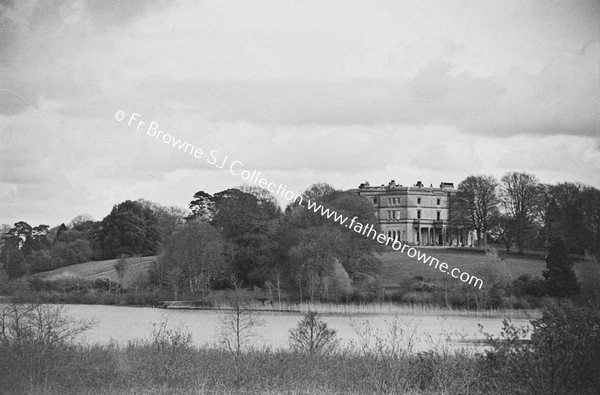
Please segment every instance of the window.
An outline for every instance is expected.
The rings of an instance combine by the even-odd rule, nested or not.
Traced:
[[[417,198],[417,204],[421,204],[421,198]]]
[[[441,212],[438,211],[437,214],[437,220],[439,221],[441,218]]]
[[[373,204],[377,204],[378,203],[378,199],[377,198],[373,198]]]
[[[441,199],[437,199],[437,205],[440,205],[441,201]]]
[[[396,205],[396,198],[392,198],[392,204],[395,205]]]
[[[396,219],[400,219],[401,217],[400,213],[401,213],[399,209],[397,212],[396,210]]]
[[[421,219],[421,210],[418,210],[417,213],[417,218],[420,219]]]

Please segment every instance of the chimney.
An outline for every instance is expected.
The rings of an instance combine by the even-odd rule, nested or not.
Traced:
[[[414,185],[417,187],[421,188],[423,185],[421,181],[416,181],[418,182]]]
[[[391,188],[394,188],[396,186],[395,181],[396,180],[391,180],[389,184],[390,189]]]

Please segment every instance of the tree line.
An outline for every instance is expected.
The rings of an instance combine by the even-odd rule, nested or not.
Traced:
[[[78,216],[69,223],[52,228],[46,225],[31,226],[22,220],[12,226],[3,225],[0,252],[0,262],[9,279],[92,260],[103,260],[129,256],[159,256],[149,278],[155,285],[171,287],[176,296],[181,292],[202,296],[212,288],[226,286],[231,276],[247,285],[278,292],[283,288],[296,290],[302,299],[343,299],[358,291],[361,301],[380,291],[375,275],[379,272],[380,264],[374,253],[379,246],[371,240],[309,210],[294,201],[282,210],[272,193],[257,187],[241,186],[210,194],[202,190],[194,194],[187,210],[173,206],[169,207],[142,199],[118,203],[104,219],[95,222],[89,215]],[[529,248],[548,249],[560,239],[567,253],[589,253],[598,257],[600,241],[600,190],[576,183],[542,184],[531,173],[511,172],[503,176],[500,181],[489,175],[473,175],[460,182],[450,201],[450,226],[474,231],[482,247],[489,243],[501,243],[508,249],[515,247],[520,253]],[[316,183],[302,193],[303,201],[309,200],[363,223],[378,225],[370,200],[352,193],[338,190],[325,183]],[[550,278],[564,269],[550,271]]]
[[[562,240],[570,253],[577,254],[587,253],[597,256],[600,252],[600,190],[579,183],[565,182],[553,185],[541,183],[534,175],[524,172],[508,172],[499,181],[491,175],[473,175],[460,182],[455,193],[450,200],[450,222],[454,226],[474,231],[480,246],[485,246],[489,241],[503,245],[507,251],[515,247],[520,254],[527,248],[548,250],[553,241]]]
[[[273,195],[259,187],[241,186],[212,194],[201,191],[195,193],[187,211],[176,207],[166,207],[144,200],[126,201],[116,205],[104,219],[97,221],[86,215],[78,216],[67,225],[50,228],[46,225],[32,227],[24,222],[18,222],[13,227],[5,226],[0,253],[0,260],[9,279],[92,260],[114,259],[125,256],[145,256],[158,255],[157,263],[149,275],[152,282],[172,288],[177,299],[178,293],[204,294],[211,288],[226,284],[232,276],[247,285],[279,290],[283,287],[296,289],[302,297],[312,298],[345,298],[352,290],[352,277],[358,273],[375,274],[380,264],[373,254],[374,245],[372,241],[309,211],[297,203],[289,204],[283,211]],[[354,194],[335,189],[329,185],[321,183],[312,186],[304,192],[303,197],[322,204],[350,217],[357,216],[362,223],[377,223],[369,201]]]

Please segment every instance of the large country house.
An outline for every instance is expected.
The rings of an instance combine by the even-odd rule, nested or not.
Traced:
[[[372,203],[375,215],[383,231],[390,237],[410,244],[424,246],[472,246],[475,242],[475,237],[473,233],[463,229],[459,229],[451,226],[449,221],[450,217],[449,199],[452,194],[457,193],[453,183],[442,182],[439,187],[424,186],[420,180],[413,186],[397,185],[393,179],[388,185],[370,186],[367,181],[356,188],[349,191],[368,198]]]

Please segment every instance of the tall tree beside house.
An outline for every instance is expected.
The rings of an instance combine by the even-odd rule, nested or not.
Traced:
[[[500,197],[500,203],[506,215],[510,218],[510,222],[519,253],[523,253],[524,246],[535,219],[538,214],[537,207],[539,203],[542,190],[536,176],[523,172],[509,172],[503,176],[501,180]]]
[[[546,283],[547,292],[550,296],[561,297],[567,297],[580,293],[580,287],[573,269],[573,263],[569,255],[566,247],[562,239],[558,238],[551,242],[546,261],[546,268],[543,273]]]
[[[459,221],[468,229],[476,232],[479,245],[484,247],[487,243],[487,233],[492,227],[494,219],[497,218],[498,207],[499,201],[497,193],[498,183],[494,177],[489,175],[479,175],[477,176],[469,176],[459,184],[455,195],[451,197],[451,213],[455,222]]]

